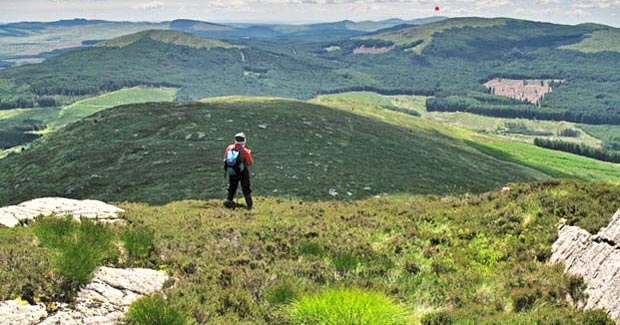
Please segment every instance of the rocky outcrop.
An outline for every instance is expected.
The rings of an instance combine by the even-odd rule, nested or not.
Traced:
[[[97,219],[106,222],[113,222],[118,221],[118,214],[124,212],[124,210],[100,201],[92,200],[78,200],[63,198],[40,198],[20,203],[22,204],[0,208],[0,226],[9,227],[15,227],[21,223],[35,218],[41,215],[46,216],[54,214],[60,216],[72,215],[77,221],[81,218],[86,218]]]
[[[563,262],[567,273],[582,277],[587,286],[585,292],[588,296],[587,301],[578,307],[588,309],[605,309],[616,322],[620,325],[620,245],[620,211],[618,211],[607,227],[602,229],[595,236],[576,226],[560,226],[559,237],[552,247],[551,263]]]
[[[39,324],[47,315],[46,309],[43,304],[33,305],[23,304],[16,301],[8,301],[4,302],[0,302],[0,323],[8,325],[22,325]]]
[[[59,304],[59,309],[55,314],[49,315],[42,304],[34,306],[24,305],[14,301],[0,302],[0,319],[2,324],[18,325],[61,325],[94,324],[105,325],[119,323],[131,303],[143,296],[151,294],[161,290],[163,285],[170,277],[163,272],[149,269],[136,268],[132,269],[120,269],[101,267],[94,272],[93,280],[79,291],[74,305],[67,305]]]

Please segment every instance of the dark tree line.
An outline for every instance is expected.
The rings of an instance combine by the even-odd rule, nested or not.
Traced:
[[[38,135],[16,131],[0,131],[0,149],[6,149],[21,145],[35,140],[41,136]]]
[[[567,121],[576,123],[593,124],[609,124],[620,125],[620,112],[600,112],[596,111],[580,112],[574,112],[566,110],[559,110],[544,108],[539,108],[533,105],[496,105],[464,100],[460,100],[463,98],[446,97],[444,98],[431,98],[426,101],[428,111],[451,112],[465,112],[493,117],[510,118],[519,118],[540,120]]]
[[[615,163],[620,163],[620,151],[614,151],[601,148],[596,148],[583,144],[557,140],[551,140],[539,138],[535,138],[534,144],[539,147],[555,150],[567,152],[592,158],[603,161]]]

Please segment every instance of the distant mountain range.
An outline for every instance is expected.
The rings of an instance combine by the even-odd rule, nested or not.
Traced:
[[[226,95],[265,95],[307,99],[319,94],[356,90],[372,90],[387,94],[420,94],[438,97],[428,107],[435,110],[464,110],[488,115],[560,120],[598,124],[620,124],[620,79],[620,30],[605,26],[592,24],[569,26],[504,18],[490,19],[473,17],[447,19],[421,25],[398,25],[368,33],[358,31],[362,23],[344,22],[298,26],[268,26],[240,27],[185,20],[153,25],[133,26],[138,28],[163,29],[126,35],[93,48],[82,49],[53,57],[41,64],[0,70],[0,108],[56,106],[72,102],[74,98],[139,85],[163,86],[179,88],[178,99],[183,100]],[[489,95],[490,90],[483,83],[495,78],[543,80],[564,80],[540,101],[540,107],[527,102],[509,102]],[[102,25],[89,25],[85,22],[64,22],[85,28]],[[234,37],[204,38],[204,35],[238,35]],[[116,29],[119,23],[102,23]],[[252,33],[257,37],[240,37]],[[100,34],[94,38],[105,38]]]
[[[203,21],[182,19],[159,23],[137,22],[122,22],[99,20],[73,19],[50,22],[23,22],[0,24],[0,68],[16,65],[39,62],[51,56],[79,48],[92,45],[98,41],[111,39],[124,35],[151,29],[181,31],[204,37],[232,40],[251,39],[294,39],[307,41],[312,40],[322,41],[339,39],[362,35],[366,33],[397,26],[419,25],[442,20],[447,17],[429,17],[411,20],[391,19],[380,21],[368,21],[354,22],[349,20],[338,22],[301,25],[271,24],[219,24]]]

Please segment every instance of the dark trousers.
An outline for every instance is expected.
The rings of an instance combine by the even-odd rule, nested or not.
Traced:
[[[238,188],[239,183],[241,183],[242,190],[246,201],[247,206],[251,208],[252,206],[250,174],[248,169],[245,169],[241,174],[229,176],[228,193],[228,198],[227,196],[228,201],[232,201],[234,198]]]

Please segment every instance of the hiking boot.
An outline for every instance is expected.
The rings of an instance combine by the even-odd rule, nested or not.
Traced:
[[[246,196],[248,197],[245,197],[246,204],[246,208],[247,210],[251,210],[253,207],[253,201],[251,197],[250,196]]]
[[[236,205],[232,200],[228,200],[224,202],[224,207],[228,209],[233,209],[237,206]]]

